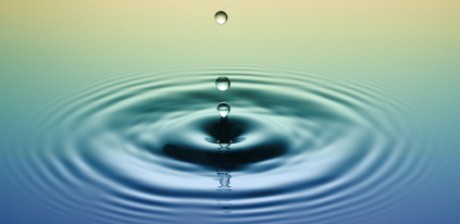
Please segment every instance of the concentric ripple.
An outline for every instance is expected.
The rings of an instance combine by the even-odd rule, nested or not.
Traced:
[[[73,95],[61,99],[49,106],[39,119],[35,117],[30,127],[33,138],[16,150],[21,163],[12,164],[23,182],[17,184],[27,192],[40,192],[41,196],[32,202],[48,208],[51,214],[59,216],[72,214],[97,223],[328,223],[348,222],[353,223],[378,217],[380,211],[396,205],[404,198],[394,197],[394,192],[416,182],[426,161],[421,156],[413,136],[415,132],[406,120],[409,106],[393,98],[383,90],[372,85],[342,80],[307,72],[269,67],[254,67],[239,64],[187,68],[114,75],[95,82]],[[220,91],[215,88],[215,79],[223,75],[230,77],[233,87],[226,91]],[[221,101],[231,105],[231,112],[224,123],[215,108]]]

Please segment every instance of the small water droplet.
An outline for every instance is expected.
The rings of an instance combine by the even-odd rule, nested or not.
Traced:
[[[229,79],[230,78],[224,77],[226,76],[221,76],[216,79],[215,84],[218,90],[219,89],[221,91],[225,91],[230,88],[231,83]]]
[[[226,118],[228,115],[231,109],[231,107],[226,103],[222,103],[217,106],[217,110],[221,116],[222,118]]]
[[[226,23],[228,18],[227,14],[223,11],[220,11],[216,13],[215,16],[215,20],[218,24],[222,25]]]

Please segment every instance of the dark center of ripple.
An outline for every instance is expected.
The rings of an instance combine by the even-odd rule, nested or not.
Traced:
[[[227,120],[220,120],[215,117],[206,117],[178,124],[172,125],[166,133],[165,141],[163,151],[164,155],[182,161],[210,167],[216,169],[235,170],[243,168],[250,164],[267,160],[281,156],[287,151],[289,147],[288,142],[282,133],[271,127],[271,125],[260,120],[252,119],[242,116],[233,116]],[[205,138],[191,139],[196,135],[192,132],[198,132],[204,134]]]

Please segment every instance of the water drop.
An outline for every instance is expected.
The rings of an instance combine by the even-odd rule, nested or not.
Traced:
[[[230,88],[231,83],[228,77],[223,76],[216,78],[215,84],[218,90],[219,89],[221,91],[225,91]]]
[[[227,14],[224,11],[220,11],[215,14],[215,19],[217,23],[221,25],[225,24],[228,18]]]
[[[226,103],[222,103],[217,106],[217,110],[221,116],[223,118],[227,118],[227,116],[229,113],[231,109],[231,107]]]
[[[218,177],[220,178],[219,183],[220,181],[220,185],[219,188],[230,188],[230,180],[232,176],[227,172],[218,172]]]

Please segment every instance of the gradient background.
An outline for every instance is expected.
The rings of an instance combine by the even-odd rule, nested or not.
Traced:
[[[46,0],[39,1],[1,0],[0,5],[0,127],[1,149],[7,149],[11,141],[20,139],[22,134],[18,124],[39,105],[61,96],[73,92],[94,80],[108,74],[138,71],[144,68],[173,67],[178,65],[237,62],[252,64],[267,64],[308,69],[341,76],[352,79],[360,79],[385,87],[398,96],[409,99],[420,108],[420,122],[426,123],[433,135],[439,136],[443,146],[432,150],[430,157],[438,162],[427,186],[423,186],[423,194],[415,200],[408,203],[406,209],[389,213],[387,223],[460,223],[460,154],[459,150],[460,78],[460,2],[453,0],[395,0],[379,1],[351,0],[347,1],[331,0],[314,1],[210,0],[183,1],[173,0],[92,0],[68,1]],[[21,210],[21,204],[28,200],[14,197],[14,189],[10,189],[8,183],[0,182],[0,223],[14,223],[18,216],[28,216],[32,220],[40,215]],[[227,24],[220,26],[213,21],[214,12],[225,10],[229,16]],[[8,157],[7,150],[2,150],[1,157]],[[0,170],[0,177],[6,170]]]

